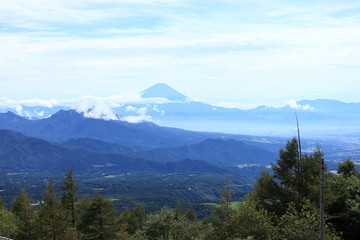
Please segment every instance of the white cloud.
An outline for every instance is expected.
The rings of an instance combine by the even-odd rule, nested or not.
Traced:
[[[0,97],[0,107],[5,108],[13,108],[17,105],[15,101],[8,99],[9,98]]]
[[[22,110],[22,106],[20,105],[16,105],[15,108],[17,115],[22,116],[23,116]]]
[[[137,108],[132,106],[126,106],[126,111],[133,111],[133,112],[137,111]]]
[[[153,105],[152,110],[161,114],[161,116],[164,116],[165,115],[165,111],[161,110],[160,110],[158,105]]]
[[[35,111],[36,116],[40,118],[43,118],[45,115],[45,111],[39,111],[41,112]]]
[[[146,115],[148,107],[137,108],[130,105],[125,107],[128,112],[133,112],[137,115],[124,116],[120,118],[114,113],[113,109],[124,105],[125,104],[148,104],[153,103],[160,104],[169,102],[169,100],[161,98],[142,98],[137,94],[132,95],[121,95],[106,97],[85,96],[74,99],[68,99],[59,101],[54,99],[50,100],[38,99],[21,100],[17,101],[4,98],[0,98],[0,107],[14,109],[18,115],[30,118],[45,117],[45,112],[36,110],[30,111],[23,111],[23,106],[27,106],[34,107],[39,106],[51,108],[56,106],[67,107],[74,109],[79,113],[83,113],[85,117],[109,120],[122,120],[134,123],[134,122],[151,121],[151,117]],[[153,110],[158,109],[154,105]]]
[[[151,121],[152,119],[152,117],[146,114],[148,109],[148,107],[145,107],[137,108],[133,106],[126,106],[126,111],[133,112],[134,112],[138,115],[133,115],[123,116],[120,118],[121,120],[126,121],[131,123],[135,123],[147,121]]]
[[[35,99],[13,100],[6,98],[0,98],[0,108],[7,109],[13,109],[18,115],[29,118],[38,118],[47,117],[46,110],[36,110],[38,109],[26,110],[22,107],[44,107],[50,109],[57,106],[74,109],[78,112],[83,113],[85,117],[109,120],[122,120],[131,122],[152,121],[151,116],[147,115],[147,111],[149,110],[160,113],[161,117],[165,115],[165,111],[161,110],[160,105],[166,103],[172,103],[168,100],[163,98],[143,98],[138,94],[131,95],[119,95],[107,97],[83,96],[78,98],[58,100],[52,99],[48,100],[44,99]],[[246,110],[255,108],[261,105],[276,108],[282,107],[285,105],[257,104],[248,104],[232,102],[220,102],[197,98],[189,98],[188,101],[200,102],[214,106],[213,110],[217,110],[217,107],[226,108],[232,108]],[[300,105],[294,100],[286,101],[286,105],[297,110],[315,110],[309,105]],[[122,106],[125,107],[126,112],[130,113],[120,117],[114,113],[114,109]],[[131,104],[147,104],[143,107],[135,107]]]
[[[35,98],[33,99],[13,100],[7,98],[1,97],[0,98],[0,107],[5,108],[15,108],[20,105],[22,106],[33,107],[35,106],[42,107],[52,108],[54,106],[59,105],[59,101],[54,99],[50,99],[48,100]]]
[[[314,108],[308,104],[304,105],[298,104],[297,101],[293,100],[289,100],[287,103],[289,107],[294,109],[297,110],[314,110]]]
[[[103,106],[97,106],[92,109],[90,109],[86,112],[80,112],[83,113],[84,117],[91,118],[109,120],[119,120],[119,117],[115,114],[114,114],[112,110],[105,107],[104,109]]]
[[[125,116],[120,118],[120,120],[126,121],[130,123],[138,123],[147,121],[151,121],[152,120],[151,116],[143,115],[138,116],[130,115],[129,116]]]
[[[109,101],[109,99],[107,98],[103,98],[91,96],[86,96],[78,98],[74,102],[74,100],[70,103],[72,108],[73,108],[77,111],[84,114],[85,117],[101,119],[110,120],[118,120],[118,118],[116,114],[112,111],[112,108],[120,106],[119,102],[113,101]]]
[[[35,98],[34,99],[30,99],[22,100],[18,101],[18,103],[23,105],[24,106],[39,106],[43,107],[52,108],[54,106],[59,105],[59,101],[55,99],[50,99],[48,100]]]

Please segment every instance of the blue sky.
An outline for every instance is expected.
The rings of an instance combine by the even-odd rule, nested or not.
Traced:
[[[281,105],[290,100],[329,98],[350,102],[360,102],[360,2],[343,0],[309,1],[295,1],[225,0],[221,1],[149,0],[10,0],[0,2],[0,97],[11,99],[64,99],[86,96],[106,97],[139,92],[158,82],[166,83],[188,96],[216,101],[258,105],[262,104]]]

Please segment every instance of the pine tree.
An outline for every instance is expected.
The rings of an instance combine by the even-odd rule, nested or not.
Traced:
[[[129,226],[130,220],[132,216],[132,214],[129,210],[125,210],[124,213],[123,211],[119,217],[119,230],[117,234],[117,237],[120,239],[128,239],[130,235],[130,231]]]
[[[19,228],[15,239],[30,240],[32,240],[36,237],[34,237],[36,225],[36,214],[35,210],[33,206],[31,206],[31,200],[28,196],[27,192],[23,189],[20,189],[19,193],[15,199],[13,200],[12,207],[12,211],[15,215],[17,219],[17,223]]]
[[[61,203],[64,209],[68,211],[69,214],[71,219],[71,223],[72,227],[75,227],[75,204],[78,199],[78,197],[76,193],[80,187],[74,182],[72,170],[70,168],[66,174],[62,187],[61,186],[62,192]]]
[[[286,143],[285,149],[280,149],[279,154],[279,158],[277,161],[277,165],[272,164],[271,166],[274,172],[274,178],[278,179],[281,185],[285,187],[285,189],[294,192],[290,195],[298,199],[300,197],[301,187],[300,188],[301,180],[301,166],[299,156],[299,148],[297,139],[295,137]]]
[[[69,227],[66,215],[61,205],[58,201],[55,192],[54,183],[50,180],[49,184],[47,185],[46,190],[43,197],[43,200],[39,214],[39,234],[38,239],[51,240],[58,240],[63,239]]]
[[[128,224],[128,230],[130,234],[132,234],[136,232],[136,230],[140,229],[144,222],[146,218],[145,210],[142,204],[138,203],[136,203],[131,214]]]
[[[314,203],[318,202],[319,171],[320,173],[319,163],[323,156],[322,152],[318,148],[312,155],[300,155],[299,152],[298,140],[294,137],[292,140],[288,141],[284,149],[279,150],[279,158],[276,165],[275,164],[271,164],[273,175],[264,172],[255,185],[255,194],[265,207],[279,215],[284,214],[288,203],[293,202],[298,206],[301,207],[305,200],[309,200]]]
[[[116,238],[117,227],[117,223],[115,215],[116,212],[113,207],[111,200],[102,197],[98,191],[92,199],[91,198],[91,203],[85,211],[81,218],[81,221],[78,228],[84,239],[89,240],[111,240]]]
[[[223,189],[221,191],[221,196],[219,200],[219,206],[214,208],[212,215],[212,222],[215,229],[214,230],[215,236],[214,234],[215,239],[227,239],[231,236],[232,232],[231,228],[232,226],[230,222],[231,220],[232,208],[231,210],[232,195],[234,191],[230,189],[230,187],[228,179],[226,179],[225,185]]]

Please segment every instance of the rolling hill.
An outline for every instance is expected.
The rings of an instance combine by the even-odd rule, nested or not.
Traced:
[[[213,166],[201,160],[196,160],[184,159],[179,161],[165,162],[158,162],[146,160],[138,158],[133,158],[119,154],[111,153],[100,153],[78,148],[69,148],[60,144],[49,142],[38,138],[28,137],[18,133],[8,130],[0,130],[0,169],[3,171],[47,171],[52,172],[65,171],[70,168],[76,171],[121,172],[175,172],[179,173],[188,172],[227,172],[227,170]]]
[[[201,159],[211,164],[219,166],[232,167],[243,164],[252,164],[267,165],[271,162],[274,162],[276,158],[276,153],[254,146],[249,145],[237,140],[217,138],[215,139],[206,139],[198,143],[178,147],[158,148],[145,151],[138,148],[131,148],[127,146],[90,139],[72,139],[63,143],[65,146],[84,148],[93,151],[119,153],[128,156],[146,159],[156,161],[175,161],[186,158],[189,159]]]
[[[206,138],[219,135],[220,134],[202,133],[173,128],[161,127],[150,122],[130,123],[119,120],[107,120],[90,118],[84,117],[84,115],[73,110],[60,110],[49,118],[36,120],[32,120],[21,117],[11,112],[4,113],[0,113],[0,129],[8,129],[19,132],[25,135],[44,139],[49,141],[58,142],[66,141],[72,138],[89,138],[131,146],[139,146],[144,149],[149,149],[159,147],[169,147],[185,145],[191,143],[198,142]]]

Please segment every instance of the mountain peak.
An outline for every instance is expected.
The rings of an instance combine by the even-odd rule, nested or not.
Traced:
[[[1,129],[0,132],[0,151],[7,151],[17,145],[17,143],[27,138],[28,137],[26,137],[20,133],[16,132],[6,129]]]
[[[141,92],[141,97],[146,98],[151,98],[158,97],[165,98],[172,101],[185,101],[187,97],[184,95],[175,90],[166,84],[164,83],[157,83],[151,87]]]
[[[0,113],[0,120],[15,121],[19,121],[26,120],[24,121],[28,120],[10,111],[9,111],[5,113]]]
[[[60,110],[54,114],[50,117],[50,119],[54,119],[60,121],[68,121],[72,119],[75,120],[80,120],[84,119],[84,118],[83,114],[80,113],[75,110]]]

